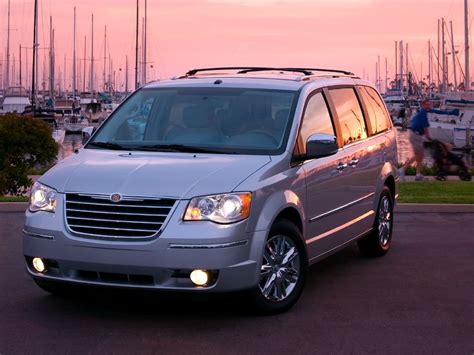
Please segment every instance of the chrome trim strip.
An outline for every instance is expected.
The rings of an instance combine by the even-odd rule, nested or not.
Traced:
[[[360,216],[348,222],[330,230],[326,232],[316,236],[306,241],[306,244],[309,244],[313,242],[323,238],[329,235],[337,232],[354,224],[358,222],[363,219],[367,218],[375,213],[373,210],[371,210]]]
[[[51,240],[53,240],[55,239],[54,236],[47,235],[36,233],[29,232],[24,229],[22,231],[24,235],[24,236],[36,238]]]
[[[246,240],[242,240],[240,241],[227,243],[215,244],[204,244],[200,245],[184,244],[171,244],[170,243],[169,248],[174,249],[214,249],[225,248],[243,245],[247,244],[249,242]]]
[[[153,205],[127,205],[123,204],[121,205],[118,203],[105,203],[89,202],[66,200],[66,203],[71,204],[88,205],[107,206],[123,208],[127,208],[130,207],[135,208],[156,209],[169,209],[173,206]],[[123,201],[127,201],[125,200],[120,200]]]
[[[142,216],[161,217],[165,217],[168,215],[164,214],[160,214],[142,213],[120,212],[102,211],[90,210],[86,210],[67,208],[68,211],[76,212],[89,213],[105,214],[109,215],[113,214],[120,215],[125,215]]]
[[[356,200],[346,204],[337,208],[324,213],[310,219],[309,222],[311,223],[318,219],[339,211],[346,208],[358,203],[365,199],[366,199],[374,195],[375,193],[373,192]]]
[[[126,220],[110,219],[87,218],[79,217],[75,217],[69,216],[66,218],[70,219],[86,221],[97,221],[104,222],[123,223],[140,224],[157,225],[157,224],[161,225],[163,223],[161,222],[141,221]]]

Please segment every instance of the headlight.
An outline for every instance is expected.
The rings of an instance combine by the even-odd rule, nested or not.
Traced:
[[[186,221],[200,221],[207,220],[219,223],[231,223],[243,220],[249,216],[252,193],[246,192],[248,193],[237,193],[216,195],[192,198],[187,208],[184,219]]]
[[[33,212],[40,211],[55,212],[56,205],[57,199],[56,195],[56,191],[46,186],[45,186],[38,182],[35,182],[32,188],[30,198],[30,203],[29,210]]]

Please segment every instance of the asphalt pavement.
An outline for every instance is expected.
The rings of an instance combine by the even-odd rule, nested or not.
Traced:
[[[474,281],[472,257],[474,249],[474,213],[396,213],[392,249],[384,258],[362,259],[354,245],[311,267],[304,292],[298,303],[287,313],[274,316],[259,317],[248,312],[239,296],[199,297],[173,294],[105,292],[67,299],[49,295],[38,288],[25,272],[21,247],[23,214],[19,212],[0,212],[0,354],[149,354],[370,354],[472,354],[474,349],[474,311],[473,307]]]

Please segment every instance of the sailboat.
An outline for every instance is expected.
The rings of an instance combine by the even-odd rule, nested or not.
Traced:
[[[474,143],[474,135],[471,133],[474,132],[474,92],[470,90],[469,59],[469,44],[468,1],[464,0],[465,44],[465,69],[464,90],[445,93],[444,95],[439,95],[442,102],[441,108],[445,110],[458,110],[460,115],[449,115],[430,113],[428,116],[430,123],[430,134],[432,138],[453,144],[457,148],[473,147]],[[446,87],[446,75],[443,68],[443,87]],[[443,21],[443,37],[444,35],[444,19]],[[444,41],[443,43],[443,54],[444,52]]]

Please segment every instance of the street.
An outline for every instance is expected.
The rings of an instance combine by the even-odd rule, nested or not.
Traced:
[[[19,354],[149,353],[170,354],[286,354],[372,353],[395,354],[472,354],[474,350],[473,269],[474,214],[432,213],[396,213],[392,249],[385,257],[377,259],[363,259],[354,245],[310,268],[305,289],[299,302],[287,313],[274,316],[259,317],[248,312],[236,296],[196,297],[186,295],[126,292],[107,292],[82,298],[66,299],[49,295],[37,287],[25,271],[22,250],[22,233],[23,213],[2,211],[0,218],[0,355]]]

